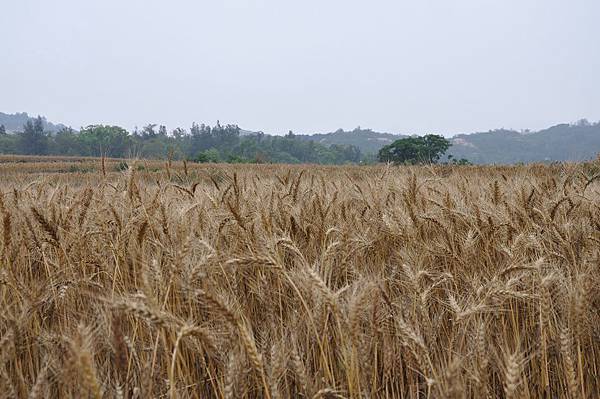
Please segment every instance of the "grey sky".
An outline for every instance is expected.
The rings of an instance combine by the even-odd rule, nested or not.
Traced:
[[[25,111],[76,127],[93,123],[111,123],[130,128],[152,122],[188,128],[192,121],[237,123],[243,128],[274,133],[294,132],[311,133],[359,126],[396,133],[458,133],[504,127],[536,129],[581,118],[600,120],[600,0],[437,0],[391,1],[183,0],[3,0],[0,5],[0,112]]]

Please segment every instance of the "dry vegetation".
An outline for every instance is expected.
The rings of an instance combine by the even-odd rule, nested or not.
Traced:
[[[132,165],[124,172],[115,171],[116,160],[69,160],[15,163],[1,162],[0,373],[1,394],[7,397],[138,397],[284,398],[288,397],[507,398],[589,398],[598,396],[600,275],[600,183],[593,165],[427,168],[243,166],[206,166],[156,163]]]

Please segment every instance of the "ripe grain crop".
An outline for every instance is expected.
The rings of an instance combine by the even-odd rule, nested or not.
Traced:
[[[4,159],[0,164],[0,310],[0,394],[5,397],[184,398],[487,398],[594,398],[600,391],[600,312],[600,166],[595,163],[493,167],[451,167],[216,165],[89,159],[28,160]]]

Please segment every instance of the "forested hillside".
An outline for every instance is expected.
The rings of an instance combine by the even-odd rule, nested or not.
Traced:
[[[592,124],[581,120],[578,124],[561,124],[541,131],[524,133],[506,130],[498,130],[482,133],[455,136],[452,141],[452,147],[448,152],[458,158],[466,158],[475,163],[505,163],[551,161],[580,161],[595,158],[600,151],[600,123]]]
[[[309,140],[318,142],[322,144],[339,144],[352,145],[358,147],[364,154],[375,154],[382,147],[399,139],[408,136],[388,133],[382,133],[376,132],[370,129],[362,129],[359,127],[351,131],[345,131],[341,129],[331,133],[321,134],[318,133],[310,135],[298,135],[298,137],[304,140]]]
[[[600,151],[600,122],[594,123],[583,120],[573,124],[562,124],[535,132],[524,132],[502,129],[485,132],[457,135],[451,138],[452,146],[447,152],[456,159],[464,158],[474,163],[483,164],[552,161],[580,161],[595,158]],[[396,140],[407,136],[379,133],[369,130],[343,131],[339,130],[333,133],[308,136],[300,136],[304,139],[313,140],[318,142],[335,144],[350,143],[360,149],[363,154],[369,154],[374,152]]]
[[[500,129],[486,132],[457,135],[451,138],[452,146],[447,152],[456,159],[464,158],[474,163],[482,164],[497,163],[564,161],[581,161],[595,158],[600,151],[600,123],[591,123],[583,120],[573,124],[562,124],[535,132],[519,132],[514,130]],[[337,144],[352,144],[359,148],[363,154],[367,155],[378,151],[386,145],[406,136],[380,133],[365,129],[356,129],[352,131],[339,130],[333,133],[317,134],[310,136],[299,136],[306,140],[313,140],[320,143]]]

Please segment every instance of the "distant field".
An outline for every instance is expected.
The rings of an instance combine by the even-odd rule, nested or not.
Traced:
[[[274,398],[300,397],[487,398],[596,397],[600,389],[600,313],[600,163],[490,167],[437,167],[240,165],[186,164],[179,162],[57,157],[1,157],[0,162],[0,343],[0,394],[9,397],[89,397]]]

